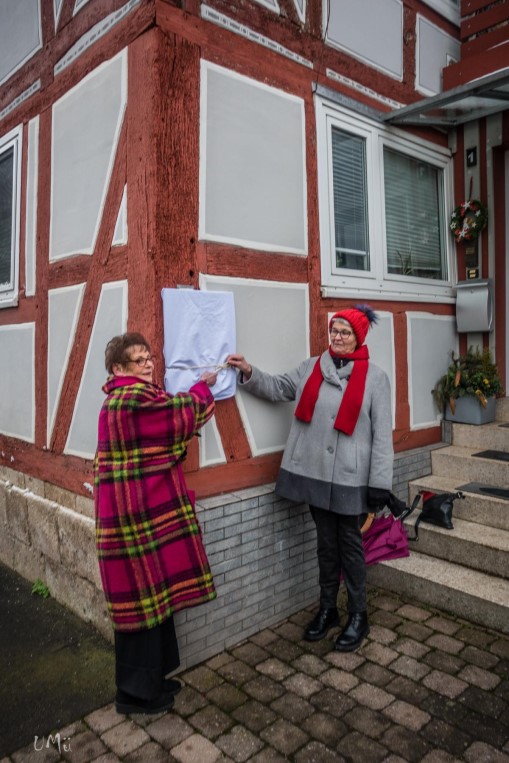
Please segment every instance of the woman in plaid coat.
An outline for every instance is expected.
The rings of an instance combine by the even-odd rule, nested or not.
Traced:
[[[129,333],[114,338],[107,344],[105,362],[109,377],[103,388],[107,396],[100,412],[95,470],[96,539],[101,577],[109,614],[115,631],[116,680],[117,685],[116,708],[119,713],[158,713],[171,707],[180,682],[164,677],[179,666],[179,655],[173,620],[173,612],[216,598],[215,590],[198,523],[181,465],[188,444],[213,414],[215,403],[209,387],[215,385],[217,374],[207,372],[187,393],[169,394],[153,382],[154,367],[149,345],[141,334]]]

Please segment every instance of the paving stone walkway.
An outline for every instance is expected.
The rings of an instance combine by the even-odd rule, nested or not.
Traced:
[[[369,594],[371,633],[356,653],[342,654],[331,651],[338,629],[331,630],[327,638],[313,644],[302,640],[303,629],[314,609],[304,610],[179,676],[184,685],[171,712],[155,716],[119,716],[111,703],[41,740],[24,748],[3,759],[0,763],[70,763],[149,763],[161,761],[172,763],[343,763],[454,763],[509,763],[509,637],[479,627],[436,610],[415,605],[410,601],[371,587]]]

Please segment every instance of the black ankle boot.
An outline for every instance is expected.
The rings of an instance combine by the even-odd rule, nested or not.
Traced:
[[[360,646],[364,639],[369,633],[369,626],[366,612],[350,613],[346,626],[341,633],[335,643],[335,650],[345,652],[354,651]]]
[[[339,625],[339,617],[337,608],[329,609],[325,609],[321,608],[317,614],[307,627],[303,638],[308,641],[317,641],[324,638],[330,628]]]

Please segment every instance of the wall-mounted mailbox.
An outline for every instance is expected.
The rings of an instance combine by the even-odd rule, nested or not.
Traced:
[[[471,332],[491,332],[493,328],[493,289],[492,278],[458,282],[456,287],[457,291],[456,313],[457,329],[458,333]]]

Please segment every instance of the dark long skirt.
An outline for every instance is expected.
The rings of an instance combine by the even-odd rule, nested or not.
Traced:
[[[165,676],[178,668],[180,664],[178,645],[172,616],[162,624],[153,628],[132,632],[115,631],[116,684],[119,691],[142,700],[153,700],[161,695]]]

